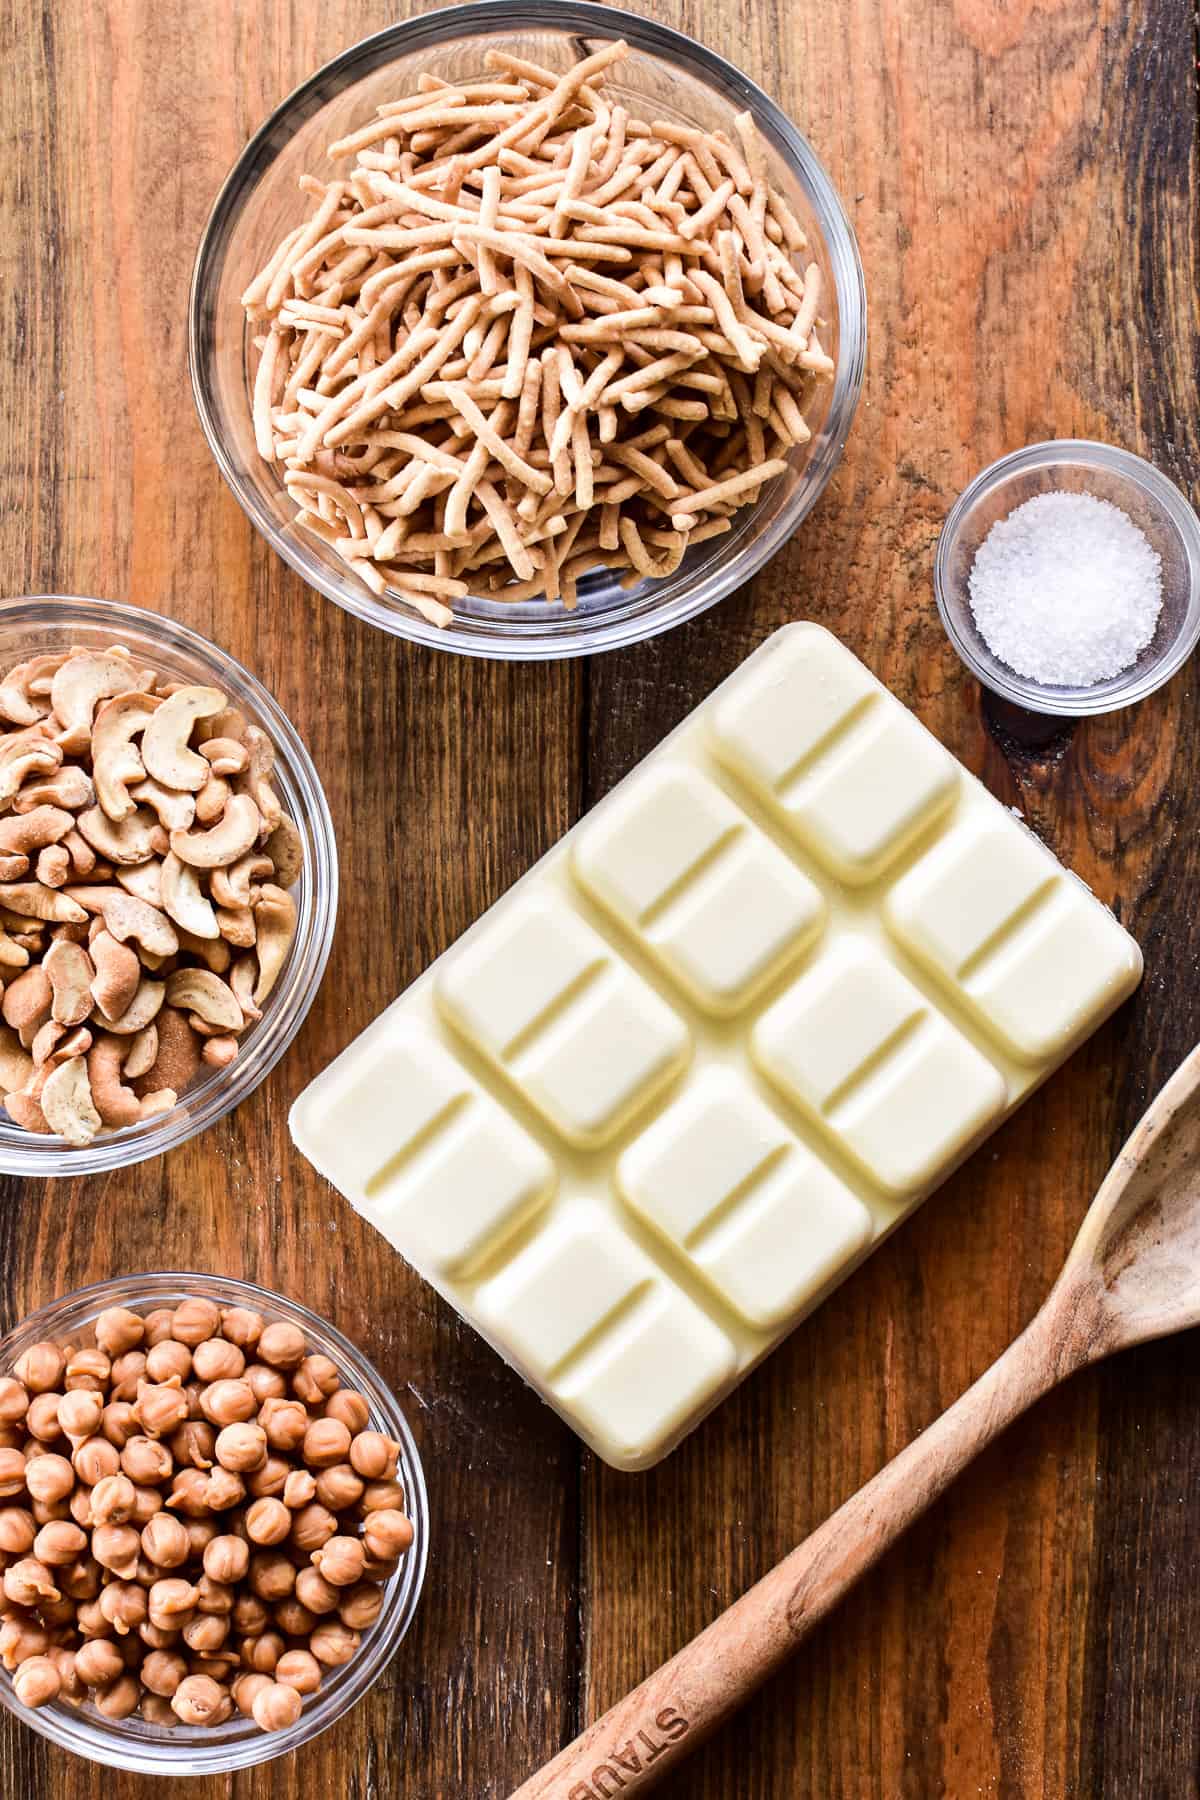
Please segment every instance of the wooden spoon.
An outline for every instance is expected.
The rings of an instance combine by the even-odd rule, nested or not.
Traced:
[[[1054,1289],[1025,1331],[955,1404],[738,1601],[515,1792],[510,1800],[609,1800],[643,1793],[677,1764],[753,1693],[973,1458],[1032,1403],[1071,1373],[1119,1349],[1200,1323],[1200,1046],[1195,1048],[1144,1114],[1096,1195]]]

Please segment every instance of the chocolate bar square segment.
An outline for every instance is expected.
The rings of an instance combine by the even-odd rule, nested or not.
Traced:
[[[872,1237],[871,1215],[848,1186],[789,1132],[739,1074],[710,1067],[621,1155],[616,1174],[618,1188],[629,1207],[676,1250],[744,1320],[764,1329],[797,1317],[823,1286],[841,1274]]]
[[[960,794],[960,773],[952,758],[837,640],[815,625],[792,627],[748,679],[731,685],[714,704],[710,718],[710,740],[716,757],[738,776],[824,870],[854,887],[870,883],[885,873],[927,828],[950,809]]]
[[[436,990],[439,1006],[450,1022],[570,1144],[593,1149],[606,1143],[686,1066],[692,1045],[687,1025],[633,969],[562,900],[548,894],[514,904],[474,935],[439,973]]]
[[[630,1469],[656,1459],[662,1443],[670,1443],[733,1376],[737,1361],[734,1343],[599,1209],[570,1224],[552,1225],[476,1293],[476,1307],[483,1330],[497,1338],[602,1452]]]
[[[580,828],[572,851],[572,869],[581,886],[606,908],[694,1003],[713,1015],[724,1016],[738,1011],[818,938],[826,919],[825,899],[810,879],[711,781],[685,765],[655,770],[642,788],[625,789]]]
[[[909,869],[888,895],[883,908],[884,920],[896,941],[926,967],[1010,1055],[1031,1064],[1069,1053],[1113,990],[1136,979],[1141,957],[1120,925],[1017,819],[997,808],[993,811],[973,810]]]
[[[753,1027],[752,1052],[762,1071],[887,1194],[902,1198],[939,1179],[1003,1112],[1008,1100],[1006,1082],[998,1070],[869,941],[849,935],[791,986]]]
[[[338,1185],[389,1240],[406,1244],[434,1274],[467,1276],[497,1251],[554,1196],[558,1172],[547,1153],[481,1086],[435,1035],[414,1022],[388,1018],[375,1036],[370,1056],[358,1074],[330,1082],[307,1114],[303,1128],[303,1149],[320,1169],[336,1169]]]

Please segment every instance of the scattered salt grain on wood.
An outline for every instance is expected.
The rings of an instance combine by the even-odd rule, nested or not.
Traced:
[[[1035,496],[993,526],[976,554],[969,579],[970,602],[976,625],[993,654],[1018,674],[1049,686],[1084,687],[1112,678],[1133,664],[1154,635],[1162,604],[1161,559],[1132,520],[1118,507],[1087,493],[1051,492]]]

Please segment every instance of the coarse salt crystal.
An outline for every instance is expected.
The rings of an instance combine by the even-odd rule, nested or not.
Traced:
[[[1112,678],[1133,664],[1154,635],[1162,605],[1161,560],[1137,525],[1119,508],[1088,493],[1057,491],[1034,496],[992,527],[976,554],[969,578],[970,605],[977,627],[993,654],[1019,675],[1046,685],[1083,688]]]

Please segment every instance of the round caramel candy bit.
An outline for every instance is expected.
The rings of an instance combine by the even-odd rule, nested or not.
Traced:
[[[302,1697],[295,1687],[276,1681],[257,1691],[252,1704],[252,1715],[256,1724],[264,1731],[282,1730],[294,1725],[299,1718],[302,1708]]]
[[[24,1385],[13,1376],[0,1377],[0,1423],[9,1424],[17,1423],[25,1418],[29,1407],[30,1397]]]
[[[302,1649],[295,1649],[286,1652],[280,1659],[275,1670],[276,1681],[292,1687],[301,1695],[308,1695],[317,1691],[322,1682],[322,1669],[314,1656]]]
[[[216,1438],[215,1452],[217,1460],[223,1467],[236,1473],[248,1473],[262,1467],[267,1457],[267,1438],[262,1428],[255,1423],[239,1422],[225,1427]]]
[[[65,1369],[65,1360],[59,1347],[50,1341],[42,1341],[30,1346],[15,1362],[13,1373],[31,1395],[35,1395],[47,1392],[57,1387]]]
[[[212,1301],[200,1298],[190,1298],[181,1302],[175,1309],[171,1319],[171,1336],[180,1343],[193,1348],[202,1342],[217,1335],[221,1325],[220,1310]]]
[[[94,1329],[97,1345],[111,1357],[116,1357],[142,1344],[145,1334],[145,1322],[142,1317],[124,1307],[107,1308],[97,1316]]]
[[[259,1338],[257,1353],[260,1360],[276,1368],[288,1369],[296,1367],[305,1357],[307,1345],[303,1332],[297,1326],[285,1321],[276,1321],[266,1327]]]
[[[48,1655],[38,1655],[24,1661],[17,1669],[13,1679],[13,1687],[19,1701],[26,1707],[35,1708],[46,1705],[58,1697],[62,1686],[61,1674],[55,1663]]]
[[[197,1726],[209,1724],[220,1711],[226,1697],[224,1689],[211,1677],[203,1675],[190,1675],[180,1682],[171,1699],[172,1709],[179,1720],[186,1725]]]

